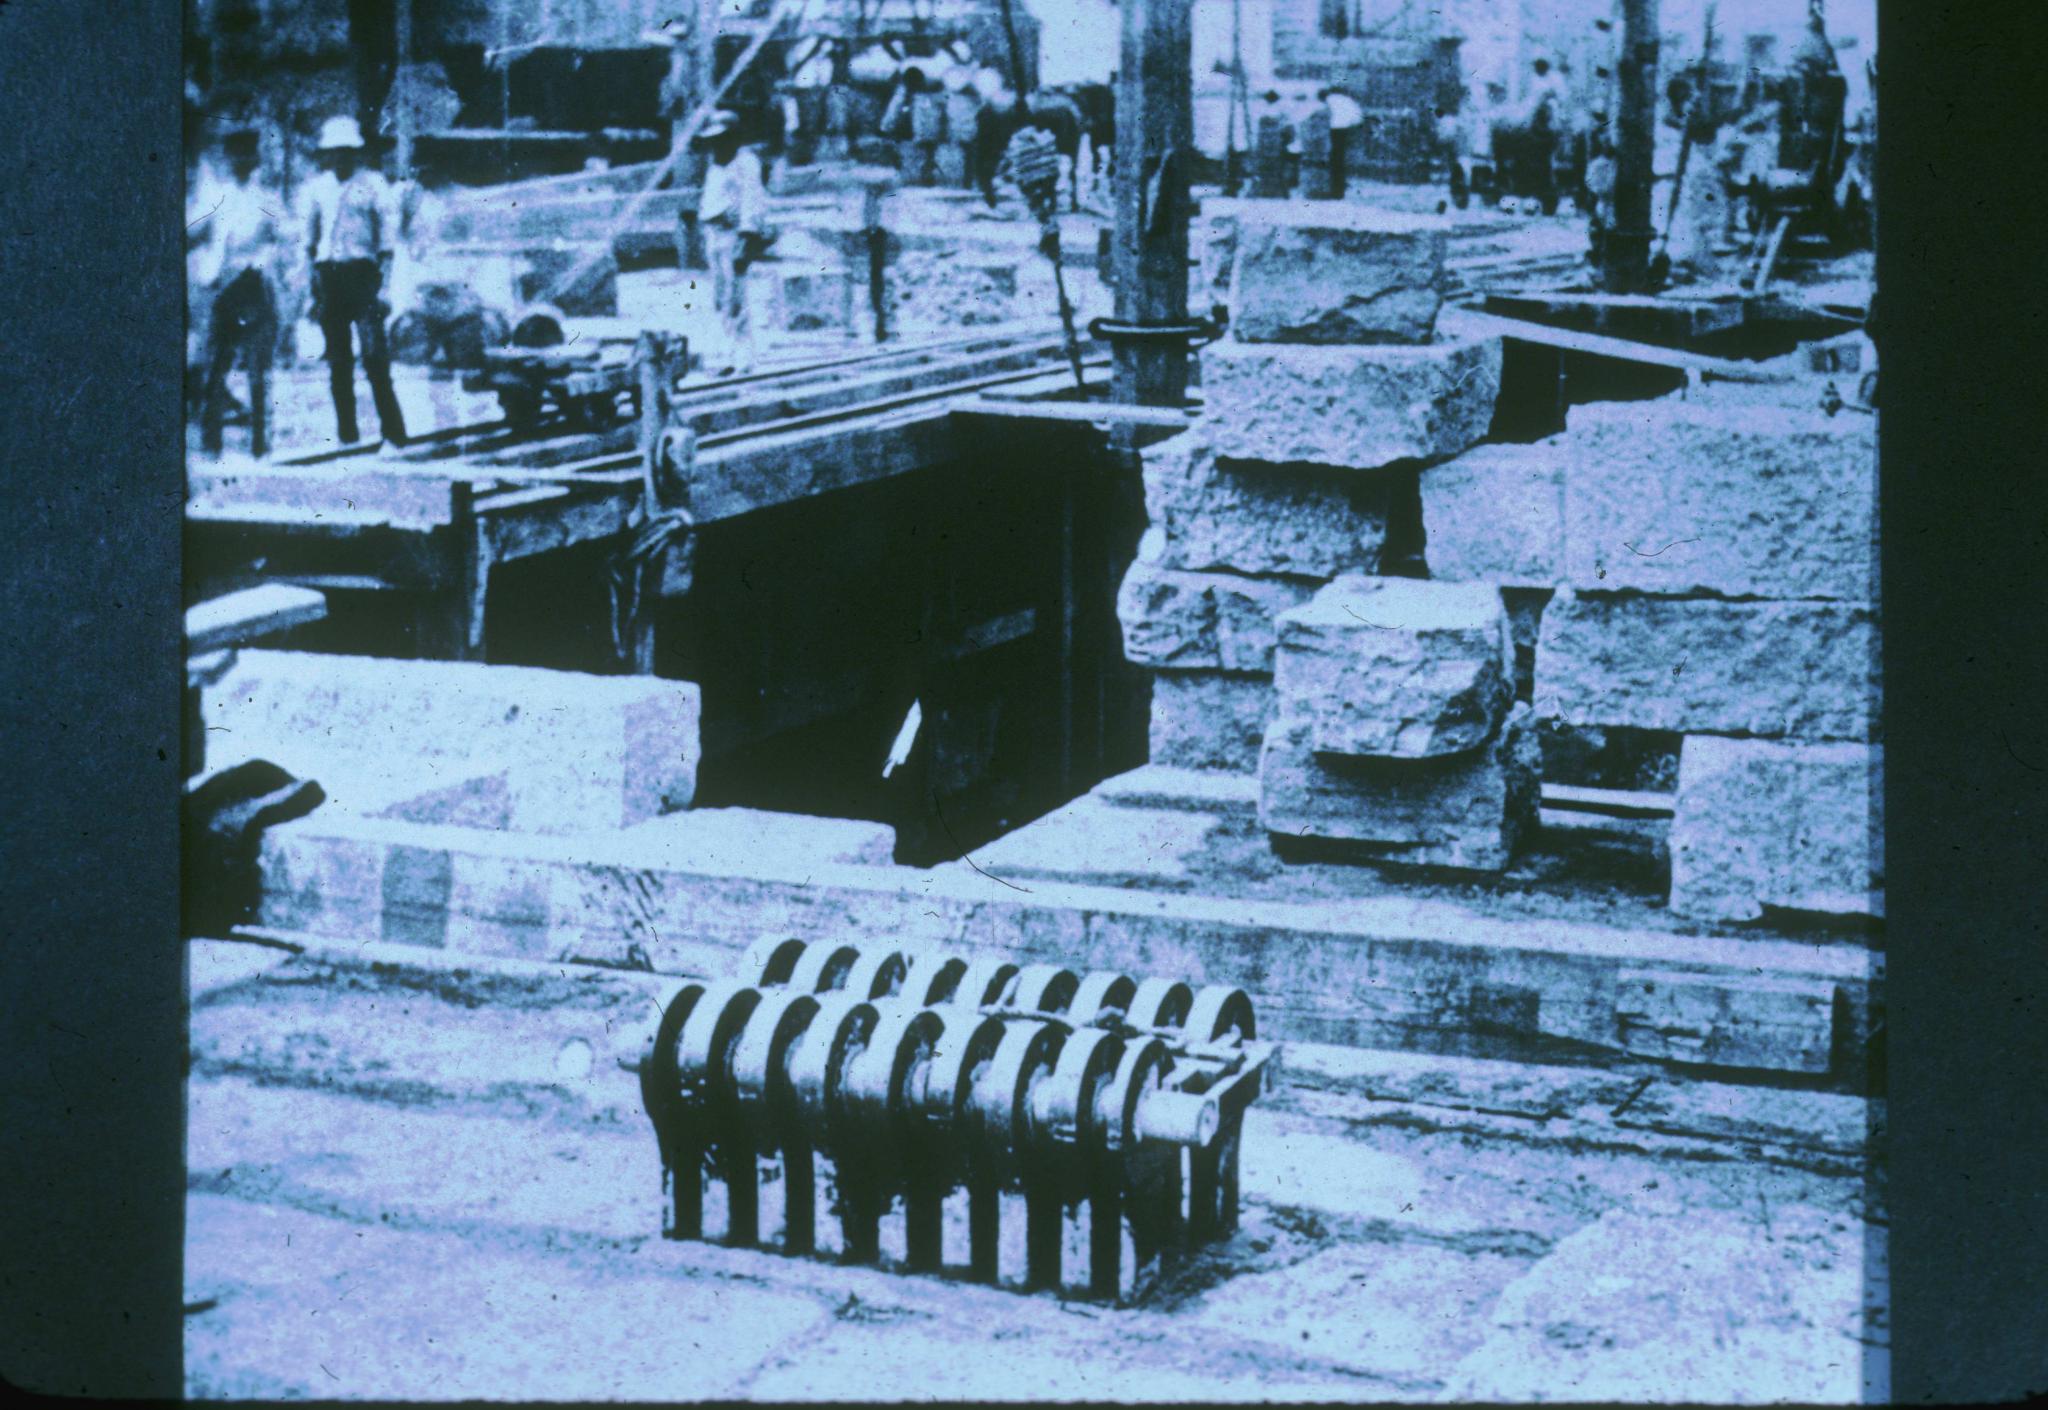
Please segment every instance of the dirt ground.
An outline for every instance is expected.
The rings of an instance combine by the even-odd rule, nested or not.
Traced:
[[[1739,1129],[1718,1142],[1621,1133],[1586,1099],[1587,1073],[1404,1056],[1399,1091],[1361,1099],[1285,1085],[1261,1101],[1246,1129],[1242,1228],[1138,1308],[1122,1309],[660,1237],[659,1173],[651,1134],[612,1052],[622,1009],[568,969],[536,987],[475,971],[339,968],[244,944],[195,941],[188,1119],[187,1386],[193,1398],[902,1399],[1848,1402],[1885,1394],[1880,1226],[1859,1160],[1755,1142]],[[1773,1094],[1701,1086],[1687,1098],[1702,1109],[1770,1110]],[[1786,1106],[1852,1099],[1785,1093]]]

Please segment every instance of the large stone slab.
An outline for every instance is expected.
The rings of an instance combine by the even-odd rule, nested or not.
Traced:
[[[1578,587],[1772,598],[1820,598],[1865,602],[1876,599],[1876,439],[1873,419],[1746,402],[1725,406],[1691,401],[1661,400],[1589,404],[1572,409],[1563,443],[1571,458],[1564,503],[1565,579]]]
[[[1493,871],[1505,869],[1524,834],[1535,825],[1539,783],[1538,747],[1529,708],[1518,705],[1488,748],[1463,755],[1425,759],[1335,758],[1315,753],[1312,720],[1285,712],[1271,726],[1260,759],[1260,822],[1270,832],[1282,838],[1313,838],[1349,844],[1374,859],[1411,865]]]
[[[1843,915],[1882,915],[1882,833],[1876,805],[1881,796],[1881,748],[1855,743],[1802,744],[1693,735],[1681,750],[1677,798],[1670,834],[1672,866],[1671,909],[1678,914],[1709,920],[1745,921],[1759,918],[1767,907]]]
[[[425,939],[454,951],[558,962],[579,959],[666,974],[721,975],[764,933],[865,944],[935,943],[1016,958],[1244,986],[1255,996],[1263,1031],[1276,1038],[1434,1051],[1502,1032],[1503,1012],[1513,1013],[1516,1033],[1617,1047],[1616,975],[1621,969],[1675,968],[1736,980],[1760,975],[1823,980],[1840,985],[1854,1032],[1866,1031],[1878,960],[1862,945],[1689,934],[1541,913],[1527,915],[1401,890],[1277,899],[1042,880],[1005,883],[960,862],[932,868],[911,886],[902,867],[849,863],[843,852],[872,846],[849,830],[842,841],[814,837],[808,827],[756,839],[746,822],[698,811],[615,833],[561,838],[355,817],[323,810],[263,834],[261,924],[355,945],[367,939]]]
[[[1307,603],[1279,615],[1275,686],[1285,710],[1308,720],[1311,746],[1318,754],[1418,759],[1469,752],[1490,740],[1514,700],[1514,657],[1508,619],[1498,590],[1485,585],[1346,576],[1333,581]]]
[[[1149,727],[1150,763],[1183,769],[1220,770],[1250,773],[1258,768],[1260,748],[1274,703],[1273,683],[1268,676],[1172,671],[1153,677]]]
[[[1296,576],[1325,580],[1343,571],[1376,571],[1386,530],[1389,487],[1378,477],[1358,477],[1317,465],[1253,465],[1222,460],[1203,432],[1191,430],[1144,451],[1143,476],[1147,513],[1152,527],[1139,548],[1139,559],[1161,568]]]
[[[1637,1055],[1698,1065],[1822,1074],[1828,1072],[1833,1058],[1835,986],[1820,981],[1754,977],[1730,981],[1727,977],[1659,969],[1622,971],[1616,982],[1617,1027],[1623,1049]]]
[[[1367,470],[1406,460],[1433,459],[1458,453],[1477,443],[1490,427],[1503,362],[1500,339],[1460,337],[1418,346],[1326,347],[1218,342],[1202,352],[1202,385],[1206,418],[1217,455],[1221,457],[1277,463],[1300,462]]]
[[[1158,669],[1197,669],[1269,673],[1273,670],[1276,637],[1275,616],[1308,600],[1314,584],[1296,580],[1171,570],[1138,561],[1128,571],[1119,591],[1118,608],[1127,660]]]
[[[1869,738],[1875,718],[1878,688],[1877,625],[1871,607],[1831,602],[1743,602],[1572,591],[1562,589],[1543,612],[1537,652],[1534,697],[1538,709],[1574,724],[1621,725],[1654,730],[1816,740]]]
[[[1358,203],[1259,202],[1239,213],[1230,297],[1232,337],[1245,342],[1328,344],[1422,343],[1430,339],[1441,303],[1448,224],[1439,219],[1389,211]]]
[[[1565,472],[1571,451],[1563,436],[1536,443],[1483,445],[1424,471],[1419,476],[1426,558],[1432,578],[1488,582],[1506,586],[1549,587],[1563,581]]]
[[[622,828],[690,804],[699,756],[699,691],[695,684],[644,677],[606,677],[517,667],[255,650],[239,652],[230,671],[202,692],[210,763],[263,757],[304,778],[349,781],[327,791],[344,808],[359,791],[381,812],[543,834]]]

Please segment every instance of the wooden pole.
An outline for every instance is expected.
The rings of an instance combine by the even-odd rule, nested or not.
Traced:
[[[1189,201],[1186,166],[1192,152],[1191,0],[1126,0],[1123,5],[1116,133],[1115,313],[1120,322],[1144,324],[1181,323],[1187,319]],[[1183,345],[1126,343],[1116,347],[1112,400],[1128,405],[1180,406],[1185,402],[1188,355]]]
[[[1610,293],[1648,292],[1650,247],[1652,238],[1651,198],[1654,176],[1659,0],[1621,0],[1621,29],[1614,201],[1614,227],[1608,238],[1605,283]]]
[[[394,72],[397,104],[393,114],[394,132],[394,154],[398,179],[407,181],[413,177],[413,115],[409,90],[414,86],[408,71],[412,60],[413,30],[413,0],[394,0],[394,13],[396,61]],[[397,86],[402,79],[404,86]]]

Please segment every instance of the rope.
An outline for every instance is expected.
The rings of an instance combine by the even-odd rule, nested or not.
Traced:
[[[634,219],[651,199],[660,183],[671,174],[682,152],[686,151],[729,90],[780,28],[792,10],[808,7],[809,0],[778,0],[773,12],[710,96],[703,100],[687,119],[680,140],[656,166],[646,185],[629,199],[603,237],[582,258],[552,283],[540,301],[550,303],[610,253],[618,234]]]

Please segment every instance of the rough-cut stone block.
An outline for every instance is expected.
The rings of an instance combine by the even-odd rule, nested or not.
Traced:
[[[1489,748],[1464,755],[1429,759],[1330,758],[1314,752],[1310,719],[1285,713],[1271,725],[1260,759],[1260,822],[1270,832],[1286,838],[1315,838],[1355,845],[1359,852],[1383,861],[1472,870],[1504,870],[1525,831],[1534,826],[1538,799],[1538,748],[1528,707],[1516,706]]]
[[[1623,970],[1616,979],[1617,1032],[1624,1051],[1661,1059],[1732,1068],[1825,1073],[1831,1064],[1836,986],[1819,981],[1651,970]]]
[[[1441,220],[1380,210],[1363,204],[1338,202],[1322,205],[1282,202],[1244,211],[1239,216],[1230,289],[1231,335],[1241,341],[1324,344],[1422,343],[1429,340],[1440,306],[1448,225]]]
[[[1175,571],[1138,561],[1131,566],[1119,590],[1118,609],[1127,660],[1156,669],[1195,669],[1271,673],[1274,664],[1275,616],[1308,600],[1314,585],[1296,580]]]
[[[1564,442],[1572,455],[1565,504],[1565,577],[1575,586],[1671,593],[1708,592],[1741,597],[1874,600],[1876,563],[1876,437],[1872,417],[1826,416],[1790,407],[1661,400],[1594,404],[1572,409]]]
[[[1550,587],[1563,580],[1563,505],[1567,452],[1562,437],[1537,443],[1484,445],[1421,473],[1419,480],[1427,564],[1433,578],[1489,582],[1507,586]]]
[[[1251,465],[1221,460],[1201,432],[1187,432],[1144,451],[1144,493],[1152,530],[1140,546],[1139,558],[1161,568],[1228,571],[1327,579],[1343,571],[1376,571],[1385,536],[1389,488],[1380,477],[1358,477],[1317,465]]]
[[[1150,713],[1150,763],[1177,768],[1251,773],[1258,768],[1260,747],[1275,698],[1270,677],[1202,672],[1165,672],[1153,677]]]
[[[767,262],[747,271],[745,292],[756,326],[787,332],[827,331],[849,333],[853,330],[853,288],[850,276],[844,269],[823,269],[788,263]]]
[[[1741,921],[1759,918],[1766,907],[1845,915],[1881,915],[1881,830],[1873,806],[1880,794],[1881,748],[1853,743],[1802,744],[1693,735],[1681,750],[1677,798],[1670,834],[1672,866],[1671,910],[1698,919]]]
[[[1828,602],[1744,602],[1561,590],[1543,613],[1536,660],[1535,701],[1538,708],[1574,724],[1621,725],[1657,730],[1819,740],[1869,738],[1878,692],[1876,621],[1868,606]]]
[[[1309,721],[1311,748],[1326,755],[1419,759],[1468,752],[1490,740],[1513,701],[1513,650],[1508,620],[1497,589],[1481,584],[1440,583],[1412,579],[1343,577],[1323,588],[1311,601],[1279,616],[1275,684],[1284,709]]]
[[[1498,338],[1454,338],[1419,346],[1323,347],[1219,342],[1202,352],[1202,383],[1206,420],[1218,456],[1276,463],[1301,462],[1369,470],[1399,461],[1449,456],[1477,444],[1490,427],[1503,361]]]
[[[202,708],[216,761],[261,757],[315,781],[336,774],[372,781],[363,792],[399,814],[417,797],[431,813],[452,795],[472,793],[501,826],[517,831],[556,833],[622,828],[690,804],[699,754],[699,691],[694,684],[643,677],[604,677],[518,667],[267,651],[243,651],[229,672],[203,692]]]

